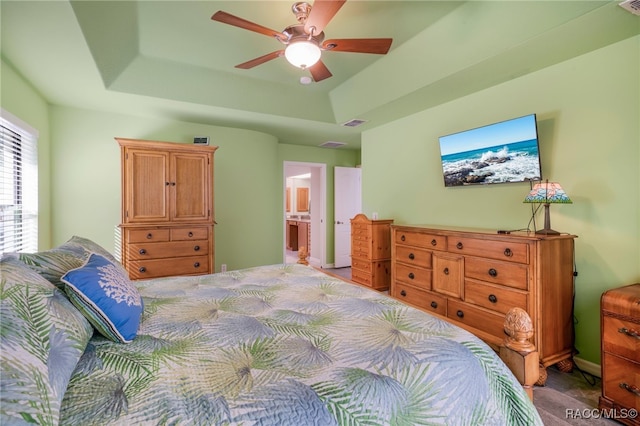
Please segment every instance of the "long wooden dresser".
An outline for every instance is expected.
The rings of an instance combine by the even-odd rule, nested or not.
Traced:
[[[386,219],[382,220],[378,219],[372,220],[363,214],[357,214],[351,221],[351,249],[352,281],[368,286],[376,290],[383,291],[389,289],[391,276],[391,235],[390,226],[394,220]]]
[[[121,260],[131,279],[145,279],[165,276],[206,274],[214,272],[213,154],[218,147],[116,138],[121,150],[122,196],[122,220],[120,226],[122,243]]]
[[[558,363],[566,371],[573,367],[572,357],[574,348],[573,327],[574,235],[549,236],[525,233],[498,234],[494,231],[417,226],[392,225],[392,277],[390,294],[394,297],[438,315],[474,333],[497,350],[504,340],[503,326],[505,315],[511,307],[521,307],[531,316],[535,331],[532,341],[539,352],[541,367]],[[546,371],[541,368],[541,381],[546,380]]]
[[[640,419],[637,414],[640,409],[640,282],[607,291],[601,296],[602,384],[602,395],[599,401],[599,408],[611,418],[614,418],[623,424],[636,426],[640,425]]]

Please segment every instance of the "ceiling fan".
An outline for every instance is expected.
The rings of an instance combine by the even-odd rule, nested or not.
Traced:
[[[309,70],[314,81],[318,82],[333,76],[321,59],[322,51],[350,52],[357,53],[387,54],[392,42],[392,38],[329,39],[324,41],[325,35],[323,30],[347,0],[316,0],[313,5],[305,2],[297,2],[293,4],[292,11],[295,15],[298,23],[287,27],[281,32],[273,30],[222,11],[216,12],[211,19],[223,23],[252,31],[274,38],[287,47],[234,66],[241,69],[249,69],[279,57],[284,56],[293,65],[299,68]]]

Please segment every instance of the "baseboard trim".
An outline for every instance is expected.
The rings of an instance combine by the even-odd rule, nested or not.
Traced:
[[[579,369],[599,378],[601,378],[601,365],[588,361],[578,357],[574,357],[573,359],[576,365]]]

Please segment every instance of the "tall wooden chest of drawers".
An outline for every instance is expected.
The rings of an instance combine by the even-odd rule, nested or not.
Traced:
[[[391,258],[391,235],[390,226],[394,220],[370,220],[363,214],[357,214],[351,221],[351,249],[352,281],[363,284],[380,291],[389,290],[391,274],[390,262]]]
[[[530,233],[498,234],[494,231],[441,228],[437,227],[392,225],[392,277],[390,295],[438,315],[472,332],[496,349],[503,343],[505,334],[503,328],[505,314],[513,307],[523,308],[531,317],[535,330],[533,341],[539,352],[540,362],[545,367],[562,361],[567,369],[573,366],[571,359],[574,350],[573,331],[574,235],[547,236]]]
[[[609,417],[615,417],[619,422],[629,425],[640,425],[640,419],[637,414],[640,409],[640,282],[631,285],[606,291],[601,298],[601,333],[602,349],[601,353],[602,379],[602,395],[599,401],[599,407],[609,413]],[[628,415],[635,410],[636,416]]]
[[[205,274],[214,272],[214,258],[213,157],[217,147],[116,138],[121,150],[122,202],[122,220],[120,226],[122,263],[132,279],[145,279],[165,276]]]

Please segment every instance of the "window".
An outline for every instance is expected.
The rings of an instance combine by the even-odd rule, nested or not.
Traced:
[[[0,253],[11,252],[32,252],[37,251],[38,231],[38,183],[37,142],[38,132],[9,113],[2,109],[0,119]]]

